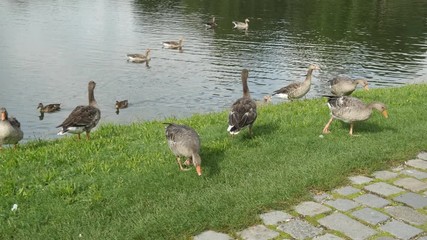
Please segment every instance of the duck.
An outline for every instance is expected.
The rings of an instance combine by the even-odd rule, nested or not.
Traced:
[[[39,109],[40,113],[50,113],[58,111],[61,109],[59,103],[43,105],[42,103],[39,103],[37,109]]]
[[[228,126],[227,130],[229,134],[234,135],[239,134],[240,130],[248,126],[249,130],[249,133],[252,137],[252,127],[257,117],[257,106],[255,101],[251,98],[247,82],[249,72],[247,69],[243,69],[241,75],[242,84],[243,88],[243,97],[239,98],[232,104],[231,109],[228,116],[228,122],[229,126]]]
[[[215,21],[215,17],[212,17],[212,20],[206,23],[205,24],[206,27],[209,28],[213,28],[217,27],[217,25]]]
[[[177,49],[182,50],[183,44],[182,44],[184,39],[182,36],[177,43],[177,41],[166,41],[162,43],[164,48],[175,49]]]
[[[326,134],[330,133],[329,127],[332,122],[335,118],[345,122],[350,123],[350,129],[349,134],[353,135],[354,122],[364,121],[370,118],[373,109],[375,109],[382,113],[385,118],[388,118],[388,112],[385,104],[380,102],[374,102],[366,104],[359,99],[355,97],[345,96],[324,96],[328,98],[328,106],[330,110],[331,118],[325,126],[322,133]]]
[[[357,85],[361,85],[365,90],[369,90],[368,86],[368,82],[366,79],[362,78],[353,79],[347,76],[338,76],[328,81],[330,85],[331,91],[331,93],[337,96],[347,96],[352,94],[355,90],[357,86]]]
[[[124,100],[120,101],[116,101],[115,106],[116,110],[116,114],[119,114],[119,109],[123,109],[128,107],[128,100]]]
[[[310,64],[307,73],[305,80],[302,82],[298,82],[292,83],[278,90],[274,91],[273,96],[276,95],[280,98],[282,98],[292,100],[301,98],[307,94],[310,89],[311,86],[312,74],[314,70],[320,70],[319,66],[315,64]]]
[[[151,59],[150,54],[151,49],[147,49],[145,53],[146,54],[127,54],[127,60],[128,62],[139,63],[143,63],[145,62],[148,67],[148,64]]]
[[[86,132],[86,137],[89,141],[90,137],[90,132],[98,123],[101,117],[101,112],[98,106],[94,96],[94,90],[97,84],[93,81],[88,82],[88,93],[89,105],[80,105],[75,108],[63,122],[63,123],[57,126],[58,128],[61,127],[61,129],[58,135],[63,135],[68,132],[69,133],[77,134],[80,140],[80,133]]]
[[[202,173],[200,151],[200,139],[198,133],[192,128],[188,126],[171,123],[166,123],[165,132],[166,138],[170,149],[176,157],[177,162],[181,171],[189,170],[182,166],[181,162],[180,157],[187,157],[187,160],[183,163],[187,166],[191,164],[195,166],[197,174],[201,177]]]
[[[244,22],[233,21],[231,22],[235,25],[234,26],[233,28],[237,29],[246,30],[249,28],[249,20],[247,17]]]
[[[19,141],[22,140],[24,135],[19,121],[15,118],[13,117],[9,117],[6,108],[2,107],[0,109],[0,116],[1,114],[0,123],[0,150],[2,149],[2,145],[5,144],[13,144],[15,148],[16,148]]]

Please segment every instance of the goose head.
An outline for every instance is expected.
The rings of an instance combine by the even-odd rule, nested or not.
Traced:
[[[388,114],[387,107],[386,108],[385,104],[378,102],[374,102],[369,105],[370,107],[377,110],[382,113],[382,115],[386,118],[388,118]]]
[[[246,18],[245,21],[246,25],[247,24],[250,22],[248,18]]]
[[[1,121],[5,121],[8,120],[8,115],[7,110],[3,107],[1,108],[0,109]]]
[[[310,63],[309,70],[320,70],[320,66],[316,64],[311,64]]]

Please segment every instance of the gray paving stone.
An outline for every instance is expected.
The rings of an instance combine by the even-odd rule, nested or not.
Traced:
[[[421,169],[426,170],[427,170],[427,161],[419,159],[414,159],[416,160],[410,160],[406,162],[406,165]]]
[[[272,239],[280,235],[279,233],[270,229],[263,225],[257,225],[248,228],[242,231],[237,233],[242,239],[247,240],[267,240]]]
[[[427,160],[427,152],[425,151],[420,152],[417,156],[417,158],[423,160]]]
[[[406,165],[401,165],[397,166],[391,169],[393,172],[399,172],[405,169],[406,167]]]
[[[351,186],[347,186],[337,189],[333,190],[333,192],[335,192],[341,195],[346,196],[356,193],[360,192],[360,189],[355,188]]]
[[[350,210],[359,206],[359,204],[351,200],[345,199],[335,199],[337,200],[327,201],[324,203],[335,208],[341,211],[346,211]]]
[[[358,210],[352,213],[353,216],[370,224],[375,225],[379,223],[384,222],[390,218],[390,217],[382,213],[377,211],[370,208],[364,208],[360,210]]]
[[[338,231],[353,239],[366,239],[378,233],[374,230],[347,216],[341,213],[336,212],[323,218],[318,220],[320,224],[330,229]]]
[[[384,180],[393,179],[391,178],[396,178],[398,175],[399,174],[389,171],[377,171],[373,173],[373,176],[378,179]]]
[[[389,206],[383,209],[392,216],[397,219],[399,219],[412,224],[417,225],[422,225],[426,223],[427,223],[427,215],[420,213],[417,211],[409,207],[403,206]]]
[[[390,196],[390,195],[399,193],[404,191],[404,189],[398,187],[382,182],[378,182],[364,187],[364,189],[378,194],[382,196]]]
[[[233,240],[233,238],[228,235],[223,233],[219,233],[214,231],[208,230],[210,231],[206,231],[194,237],[194,240]]]
[[[337,236],[327,233],[327,234],[320,236],[314,237],[313,240],[339,240],[344,239]]]
[[[389,204],[391,202],[383,198],[377,196],[373,194],[368,193],[355,198],[353,200],[364,205],[371,207],[377,208],[381,208]]]
[[[263,221],[264,224],[269,225],[276,225],[282,222],[285,222],[290,220],[293,216],[282,211],[270,211],[272,212],[265,213],[260,215],[260,217]]]
[[[395,181],[394,182],[395,185],[408,189],[408,190],[416,192],[421,191],[427,189],[427,183],[425,183],[419,180],[412,178],[402,178],[404,179],[399,179]]]
[[[276,228],[279,230],[289,234],[294,238],[297,239],[301,239],[312,238],[316,236],[321,234],[324,230],[321,228],[316,227],[305,221],[299,220],[300,219],[296,219],[290,221],[286,223],[281,224]]]
[[[396,238],[388,237],[380,237],[375,240],[398,240]]]
[[[418,179],[426,179],[427,177],[427,172],[419,171],[415,169],[405,169],[400,172],[400,173],[406,175],[408,175],[414,177]]]
[[[380,229],[389,233],[401,239],[409,239],[423,232],[421,229],[416,228],[412,226],[396,220],[392,220],[392,221],[387,223],[380,227]]]
[[[313,199],[317,202],[322,202],[326,200],[333,199],[333,196],[329,194],[325,193],[321,193],[323,194],[315,194],[313,195]]]
[[[420,195],[415,193],[410,192],[398,196],[393,199],[393,200],[404,203],[414,208],[423,208],[427,206],[427,196]]]
[[[357,176],[349,177],[349,179],[353,184],[357,184],[359,185],[371,182],[373,179],[368,177],[359,175],[360,176]]]
[[[417,238],[417,240],[427,240],[427,236],[425,236]]]
[[[307,216],[313,216],[331,211],[331,209],[330,208],[315,202],[309,201],[305,202],[303,202],[298,205],[295,207],[295,211],[302,215]]]

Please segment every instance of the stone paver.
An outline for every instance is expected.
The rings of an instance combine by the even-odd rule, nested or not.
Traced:
[[[223,233],[219,233],[214,231],[208,230],[210,231],[206,231],[194,237],[194,240],[233,240],[233,238],[228,235]]]
[[[425,170],[427,170],[427,161],[419,159],[414,159],[416,160],[410,160],[406,162],[406,165],[417,168]]]
[[[305,221],[299,220],[292,220],[288,222],[283,224],[281,224],[276,228],[279,230],[289,234],[294,238],[297,239],[301,239],[312,238],[316,236],[321,234],[323,232],[322,228],[320,228],[316,227]]]
[[[329,194],[325,193],[321,193],[323,194],[315,194],[313,195],[313,199],[317,202],[322,202],[326,200],[333,199],[333,196]]]
[[[402,178],[404,179],[399,179],[395,181],[394,182],[395,185],[399,186],[412,191],[416,192],[421,191],[427,189],[427,183],[425,183],[419,180],[412,178]]]
[[[377,208],[381,208],[385,206],[390,204],[390,201],[387,200],[383,198],[377,196],[373,194],[370,194],[368,193],[355,198],[353,200],[364,205],[371,207]]]
[[[364,187],[364,189],[380,195],[383,196],[388,196],[399,193],[404,191],[404,189],[394,186],[384,182],[378,182]]]
[[[344,186],[346,187],[339,188],[335,190],[332,191],[335,192],[341,195],[346,196],[356,193],[360,192],[360,189],[355,188],[351,186]]]
[[[290,215],[282,211],[274,211],[266,213],[260,215],[260,217],[263,221],[264,224],[269,225],[276,225],[282,222],[285,222],[290,220],[291,218],[292,220],[292,215]]]
[[[295,207],[295,211],[302,215],[307,216],[313,216],[331,211],[331,208],[330,208],[318,203],[310,201],[306,201],[308,202],[303,202],[298,205]]]
[[[334,213],[330,215],[318,220],[320,224],[330,229],[338,231],[353,239],[366,239],[376,234],[377,232],[371,228],[370,228],[351,218],[341,213]]]
[[[417,158],[423,160],[427,160],[427,152],[425,151],[421,152],[417,155]]]
[[[396,238],[390,237],[380,237],[375,240],[398,240]]]
[[[414,177],[421,180],[427,178],[427,173],[425,172],[420,171],[415,169],[405,169],[400,172],[402,174],[403,174]]]
[[[390,217],[382,213],[377,211],[370,208],[364,208],[360,210],[358,210],[352,213],[353,216],[366,222],[373,225],[384,222],[390,218]]]
[[[357,184],[359,185],[368,183],[372,181],[373,181],[373,179],[365,176],[360,176],[362,175],[358,176],[349,177],[349,179],[353,184]]]
[[[398,175],[399,174],[389,171],[377,171],[373,173],[373,176],[378,179],[384,180],[393,179],[391,178],[396,178]]]
[[[313,240],[339,240],[344,239],[339,237],[328,233],[329,234],[327,234],[313,238]]]
[[[238,234],[242,239],[247,240],[267,240],[272,239],[280,235],[279,233],[270,229],[269,229],[263,225],[256,225],[258,226],[253,226],[246,229],[238,233]]]
[[[401,239],[409,239],[423,232],[422,230],[396,220],[387,223],[380,227],[380,229],[389,233]]]
[[[327,201],[324,203],[335,208],[341,211],[346,211],[350,210],[359,206],[359,204],[351,200],[345,199],[335,199],[337,200]]]
[[[409,207],[403,206],[389,206],[384,209],[388,214],[389,214],[394,217],[394,218],[399,219],[412,224],[418,225],[422,225],[426,223],[427,223],[427,215],[423,214],[420,213],[413,209]]]
[[[393,199],[393,200],[404,203],[412,207],[417,209],[419,208],[423,208],[427,206],[427,197],[425,196],[410,192],[398,196]]]

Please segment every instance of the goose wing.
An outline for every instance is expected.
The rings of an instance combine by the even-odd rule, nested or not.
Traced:
[[[100,118],[100,111],[98,108],[91,106],[77,106],[64,121],[61,125],[57,126],[58,127],[63,127],[64,129],[70,127],[89,127],[93,125],[94,126],[96,125]]]
[[[293,92],[301,86],[301,83],[292,83],[287,86],[280,88],[280,89],[273,92],[273,95],[280,94],[288,94]]]
[[[256,120],[257,116],[256,108],[256,104],[252,99],[246,98],[239,98],[232,106],[232,108],[229,114],[229,126],[233,126],[237,130],[242,128],[253,123]]]

